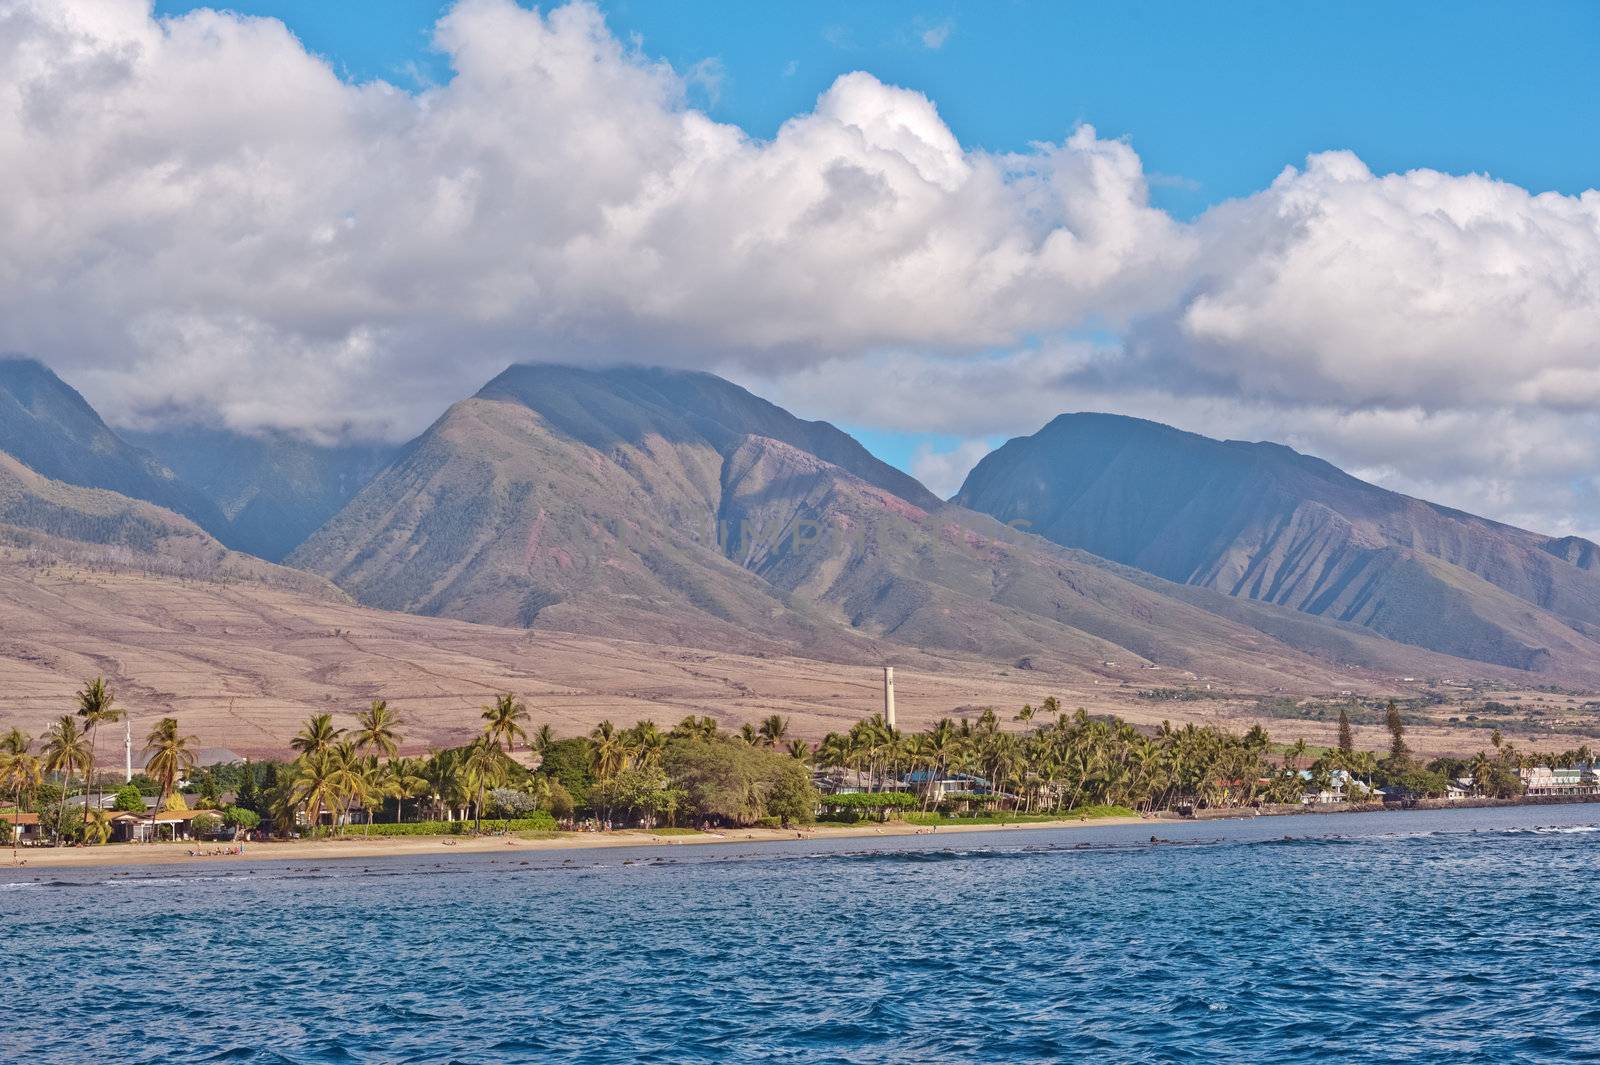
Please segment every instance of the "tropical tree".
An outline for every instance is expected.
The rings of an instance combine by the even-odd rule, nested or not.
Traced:
[[[461,763],[461,771],[468,793],[474,796],[475,831],[481,833],[484,796],[487,791],[497,786],[504,780],[507,766],[506,756],[486,734],[478,738],[468,747]]]
[[[80,772],[86,773],[92,764],[92,755],[86,738],[76,717],[64,714],[47,731],[42,751],[43,771],[60,775],[64,782],[62,801],[57,808],[55,832],[56,844],[60,845],[67,805],[66,799],[70,796],[73,775]]]
[[[331,714],[323,713],[308,717],[300,732],[291,741],[291,748],[303,755],[312,755],[321,753],[333,747],[344,734],[345,729],[334,727]]]
[[[197,764],[196,748],[198,741],[197,737],[180,735],[177,719],[165,716],[153,727],[146,739],[144,753],[149,756],[146,765],[146,773],[156,780],[161,789],[157,809],[162,808],[173,793],[179,779]]]
[[[314,832],[318,829],[322,812],[325,808],[335,810],[344,797],[344,782],[341,761],[335,751],[327,748],[307,753],[294,763],[294,775],[290,785],[289,798],[294,807],[302,807],[306,809],[310,829]]]
[[[1391,735],[1390,759],[1398,764],[1405,761],[1409,758],[1409,749],[1404,739],[1405,732],[1404,723],[1396,701],[1390,698],[1386,710],[1386,726]]]
[[[1337,746],[1339,751],[1349,754],[1354,752],[1354,735],[1349,716],[1348,711],[1345,707],[1341,707],[1339,712],[1338,725],[1338,735]]]
[[[771,748],[775,748],[779,746],[788,734],[789,726],[789,720],[784,716],[777,714],[772,714],[762,721],[758,730],[758,738],[761,745]]]
[[[99,726],[103,723],[115,722],[123,717],[123,711],[114,705],[114,695],[102,677],[97,677],[87,683],[77,696],[79,703],[77,713],[87,730],[89,745],[89,763],[86,772],[86,782],[94,782],[97,800],[100,793],[95,771],[97,759],[97,735]],[[100,805],[98,801],[94,804],[98,810]]]
[[[356,749],[363,753],[379,755],[390,759],[396,755],[401,738],[397,730],[398,719],[385,700],[377,699],[372,701],[367,709],[358,715],[354,738]]]
[[[31,738],[13,727],[0,742],[0,792],[11,796],[18,815],[26,808],[26,799],[35,793],[42,783],[43,773],[40,759],[31,754]],[[20,835],[20,818],[9,826],[14,853],[14,864]]]
[[[623,734],[623,745],[630,763],[637,768],[654,769],[660,766],[668,740],[667,734],[660,731],[653,721],[641,720]]]
[[[411,758],[396,758],[389,761],[386,766],[387,790],[397,801],[396,824],[404,821],[404,802],[408,799],[419,799],[429,794],[430,783],[425,774],[425,759]]]
[[[595,774],[602,783],[628,767],[628,749],[623,737],[609,720],[605,720],[595,727],[590,736],[593,746]]]
[[[483,733],[496,747],[508,753],[515,749],[515,740],[527,741],[527,736],[524,726],[529,717],[526,706],[510,692],[498,696],[493,704],[482,707]]]

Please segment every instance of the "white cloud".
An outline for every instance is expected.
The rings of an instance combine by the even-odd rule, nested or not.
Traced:
[[[938,50],[942,48],[953,32],[954,28],[953,23],[946,21],[922,29],[919,36],[924,47],[930,50]]]
[[[930,444],[919,445],[911,461],[909,472],[941,498],[949,498],[956,493],[972,468],[994,448],[986,439],[964,440],[953,447],[941,450]]]
[[[1175,330],[1158,341],[1174,347],[1164,355],[1214,377],[1230,390],[1267,393],[1297,400],[1332,399],[1351,404],[1420,404],[1432,408],[1489,402],[1591,406],[1600,392],[1600,193],[1539,195],[1480,175],[1454,176],[1426,170],[1376,177],[1350,152],[1330,152],[1310,157],[1304,170],[1288,169],[1263,193],[1215,209],[1199,222],[1207,250],[1194,292],[1175,312]]]
[[[769,141],[756,141],[685,104],[690,79],[618,42],[592,7],[566,6],[543,15],[503,0],[464,0],[439,22],[436,39],[457,73],[448,83],[413,95],[380,83],[346,85],[277,22],[206,11],[158,22],[131,0],[11,0],[0,19],[0,162],[11,192],[0,209],[0,347],[37,353],[84,382],[95,399],[122,416],[175,405],[214,404],[231,422],[418,427],[435,414],[439,396],[464,393],[513,357],[607,357],[690,363],[734,355],[753,365],[775,365],[899,344],[954,351],[1099,314],[1139,310],[1193,252],[1181,226],[1147,204],[1139,159],[1129,147],[1080,128],[1067,142],[1011,157],[964,151],[925,96],[848,73]]]
[[[139,0],[0,0],[0,348],[42,356],[114,417],[133,421],[184,409],[216,410],[229,424],[404,435],[515,358],[625,359],[722,368],[832,420],[980,438],[1032,430],[1062,409],[1123,409],[1220,435],[1282,438],[1406,487],[1549,528],[1600,527],[1594,480],[1600,376],[1600,195],[1535,194],[1489,177],[1420,171],[1377,176],[1349,152],[1315,154],[1262,191],[1182,223],[1148,203],[1148,178],[1133,147],[1081,127],[1064,142],[1003,156],[963,148],[927,97],[850,72],[769,140],[756,140],[690,106],[691,96],[716,92],[717,66],[677,71],[611,34],[594,8],[575,4],[542,14],[503,0],[463,0],[436,27],[454,77],[419,91],[344,82],[276,21],[205,11],[157,21]],[[968,449],[922,459],[933,478],[951,478]],[[1089,330],[1127,342],[1078,342]]]

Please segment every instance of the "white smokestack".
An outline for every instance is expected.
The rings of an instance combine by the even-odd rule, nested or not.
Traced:
[[[884,721],[890,729],[896,728],[894,682],[894,669],[890,666],[884,666]]]
[[[132,760],[131,721],[125,717],[125,783],[131,783],[133,775]]]

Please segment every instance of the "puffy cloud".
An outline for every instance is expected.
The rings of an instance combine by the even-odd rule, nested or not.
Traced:
[[[11,0],[0,12],[0,161],[15,191],[0,207],[0,347],[37,353],[84,382],[92,396],[123,417],[178,406],[216,406],[231,423],[416,428],[435,413],[439,395],[465,392],[513,357],[626,358],[697,364],[719,356],[767,366],[899,344],[951,351],[1007,341],[1022,331],[1060,328],[1086,316],[1137,312],[1194,251],[1182,228],[1149,204],[1137,154],[1082,127],[1067,142],[1008,157],[963,150],[927,97],[849,73],[768,141],[756,141],[686,105],[688,78],[618,42],[592,7],[572,4],[544,15],[504,0],[463,0],[437,24],[436,41],[456,71],[449,83],[411,95],[381,83],[345,85],[278,22],[207,11],[159,21],[133,0]]]
[[[1263,190],[1184,223],[1149,205],[1147,176],[1133,147],[1081,127],[1065,140],[1002,156],[964,148],[925,96],[850,72],[764,141],[689,106],[690,93],[715,91],[714,66],[677,71],[615,38],[595,9],[578,3],[541,13],[505,0],[462,0],[435,27],[454,76],[420,92],[342,81],[278,22],[209,11],[160,20],[139,0],[0,0],[0,348],[44,357],[111,416],[129,422],[204,410],[234,426],[405,435],[513,359],[626,360],[720,368],[834,421],[965,436],[967,445],[919,457],[918,468],[945,488],[988,436],[1031,431],[1063,409],[1124,410],[1217,435],[1279,438],[1402,488],[1554,531],[1600,528],[1594,476],[1600,382],[1600,193],[1538,195],[1482,175],[1375,174],[1347,151],[1314,155]]]
[[[1509,400],[1537,406],[1591,406],[1600,394],[1600,192],[1539,195],[1481,175],[1452,176],[1428,170],[1376,177],[1348,151],[1312,155],[1304,170],[1288,169],[1263,193],[1213,209],[1199,223],[1207,253],[1191,292],[1152,340],[1161,359],[1180,363],[1225,391],[1357,404],[1421,404],[1429,409]]]

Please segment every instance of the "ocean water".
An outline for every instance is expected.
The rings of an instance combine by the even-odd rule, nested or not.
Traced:
[[[16,1062],[588,1062],[1469,1061],[1600,1061],[1600,806],[1279,818],[1058,832],[1023,830],[876,839],[336,862],[0,872],[0,1057]]]

